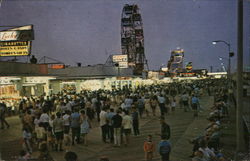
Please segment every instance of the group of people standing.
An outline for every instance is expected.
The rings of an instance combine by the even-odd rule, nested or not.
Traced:
[[[122,145],[127,146],[130,144],[130,138],[132,131],[135,136],[140,135],[140,118],[146,118],[150,115],[157,116],[157,111],[159,107],[161,122],[161,136],[162,140],[158,147],[163,161],[169,160],[169,155],[171,148],[169,141],[170,135],[170,128],[165,119],[169,113],[174,113],[177,103],[185,112],[194,111],[194,116],[198,117],[198,111],[201,110],[199,103],[199,96],[206,92],[211,92],[211,80],[206,81],[202,81],[196,81],[189,83],[185,82],[157,85],[145,86],[135,89],[114,90],[82,91],[80,93],[70,94],[59,93],[48,96],[32,97],[25,97],[20,101],[19,108],[19,113],[23,126],[23,137],[25,149],[31,154],[35,145],[41,151],[42,157],[47,157],[50,149],[57,151],[67,151],[76,144],[80,144],[89,145],[88,136],[93,126],[100,126],[101,132],[101,138],[104,143],[111,143],[118,147]],[[152,152],[145,142],[144,149],[147,160],[152,159]],[[148,136],[147,143],[152,142],[152,136]],[[1,123],[5,123],[3,122],[1,116]],[[95,125],[97,121],[99,125]]]

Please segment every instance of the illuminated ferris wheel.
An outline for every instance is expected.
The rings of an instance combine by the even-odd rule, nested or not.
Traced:
[[[137,5],[130,5],[126,4],[123,9],[122,13],[121,24],[121,42],[122,54],[128,55],[128,66],[133,68],[134,70],[134,74],[141,74],[144,69],[144,65],[147,65],[147,63],[144,52],[144,44],[143,25],[141,15],[139,12],[139,9]]]

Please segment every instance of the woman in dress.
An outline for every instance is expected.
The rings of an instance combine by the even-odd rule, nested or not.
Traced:
[[[145,103],[145,109],[147,117],[149,116],[149,113],[152,108],[151,107],[151,103],[149,102],[151,102],[148,95],[147,94],[144,101]]]
[[[89,121],[88,120],[87,114],[86,116],[84,109],[83,111],[82,109],[80,118],[81,122],[81,126],[80,124],[81,130],[81,135],[83,140],[83,144],[87,146],[87,134],[89,133],[90,129],[91,126]]]
[[[158,96],[153,96],[150,100],[152,110],[153,114],[153,116],[157,115],[155,114],[156,112],[155,111],[158,104],[157,97]]]

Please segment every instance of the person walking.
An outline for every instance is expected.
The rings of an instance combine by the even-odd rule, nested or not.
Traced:
[[[192,108],[194,112],[194,117],[197,117],[198,115],[199,99],[194,95],[192,95],[191,104]]]
[[[75,142],[75,138],[76,136],[76,141],[79,145],[80,141],[80,115],[78,111],[78,109],[74,109],[74,113],[71,114],[71,121],[70,125],[71,123],[72,137],[72,144],[73,146]]]
[[[23,129],[23,136],[24,146],[27,151],[31,154],[32,152],[32,147],[31,142],[32,136],[31,131],[28,126],[24,126]]]
[[[134,134],[135,136],[140,135],[139,126],[139,115],[136,108],[132,105],[132,113],[133,127]]]
[[[161,115],[163,118],[166,112],[165,101],[165,99],[161,93],[159,97],[158,95],[158,99],[160,110]]]
[[[152,135],[148,135],[147,139],[148,140],[144,142],[143,148],[145,153],[145,157],[146,161],[152,161],[153,157],[153,154],[155,150],[155,145],[152,140]]]
[[[105,144],[106,143],[107,135],[108,135],[108,131],[107,116],[107,111],[106,113],[107,109],[105,108],[103,108],[100,113],[100,125],[102,133],[102,140]]]
[[[150,110],[152,110],[151,105],[151,103],[149,102],[151,102],[149,97],[147,94],[144,101],[145,103],[145,109],[146,115],[148,118]]]
[[[11,127],[10,126],[6,120],[5,121],[5,116],[7,108],[5,103],[3,102],[1,102],[0,105],[0,117],[1,125],[1,129],[4,129],[6,124],[7,128]]]
[[[70,111],[67,110],[63,116],[62,119],[63,117],[64,125],[64,134],[68,135],[70,130]]]
[[[121,143],[121,134],[122,120],[121,111],[119,110],[117,110],[116,115],[115,114],[112,118],[112,122],[114,130],[114,145],[120,147]]]
[[[43,112],[40,117],[39,122],[41,122],[46,131],[48,131],[50,125],[49,124],[50,117],[49,116],[46,109],[43,109]]]
[[[81,134],[83,142],[84,145],[87,146],[87,136],[90,130],[91,126],[90,121],[89,121],[87,116],[84,110],[83,111],[82,109],[80,118],[81,124]]]
[[[61,113],[59,112],[56,113],[56,117],[53,121],[53,130],[55,134],[56,140],[55,149],[56,151],[60,150],[58,151],[63,151],[62,146],[62,144],[64,136],[63,132],[64,128],[63,130],[64,125],[63,118],[62,120]]]
[[[122,124],[123,128],[123,131],[125,135],[125,146],[126,146],[128,145],[130,141],[130,137],[132,126],[132,118],[133,117],[129,116],[129,112],[125,110],[124,113],[125,111],[125,116],[123,116]]]
[[[150,99],[151,109],[152,107],[153,116],[156,116],[156,108],[158,104],[157,97],[158,96],[154,96]]]
[[[176,105],[176,101],[174,97],[171,103],[171,112],[174,113],[175,111]]]
[[[161,160],[164,161],[170,161],[170,159],[171,145],[166,136],[162,135],[164,136],[161,136],[161,140],[158,146],[158,150],[160,155],[161,155]]]
[[[115,114],[114,109],[111,108],[107,114],[108,126],[108,135],[111,143],[115,142],[114,141],[114,129],[112,121],[112,118]]]
[[[169,140],[171,135],[170,127],[166,122],[164,118],[162,118],[160,119],[161,127],[161,136],[165,136],[167,140]]]
[[[139,98],[137,101],[137,105],[140,117],[141,119],[144,111],[145,105],[144,100],[140,95]]]
[[[181,97],[181,100],[183,105],[184,111],[185,112],[189,111],[189,102],[188,104],[189,100],[189,97],[187,93],[185,91]]]

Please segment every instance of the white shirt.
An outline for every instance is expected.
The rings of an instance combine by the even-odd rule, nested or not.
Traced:
[[[122,124],[124,129],[131,129],[132,127],[132,117],[128,115],[126,115],[123,117]]]
[[[207,147],[206,148],[202,149],[204,148],[198,148],[200,149],[198,150],[203,152],[203,157],[208,160],[212,158],[213,157],[215,157],[215,155],[213,151]]]
[[[44,122],[49,122],[49,117],[47,113],[43,113],[40,117],[40,122],[46,123]]]
[[[35,117],[34,122],[35,126],[38,126],[40,122],[40,120],[36,118]]]
[[[63,115],[63,119],[64,123],[65,126],[69,126],[70,124],[70,119],[69,121],[70,116],[68,114],[64,114],[66,115]]]
[[[70,102],[69,101],[66,105],[66,110],[72,111],[72,107]]]
[[[106,112],[102,110],[100,113],[100,126],[102,126],[106,124],[107,122],[106,123],[107,119],[107,112]]]

